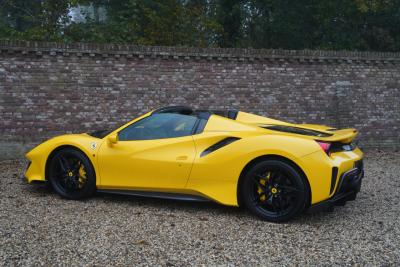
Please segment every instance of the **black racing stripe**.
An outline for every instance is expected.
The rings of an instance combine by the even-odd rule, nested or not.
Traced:
[[[231,143],[241,139],[242,138],[234,137],[228,137],[216,143],[209,147],[200,154],[200,157],[203,157],[225,146],[231,144]]]

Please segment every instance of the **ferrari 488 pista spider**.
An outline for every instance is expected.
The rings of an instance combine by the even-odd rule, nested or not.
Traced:
[[[188,107],[175,106],[158,109],[137,118],[114,130],[88,133],[63,135],[51,139],[39,145],[26,154],[29,164],[25,175],[29,183],[39,181],[47,181],[60,196],[69,199],[79,199],[93,195],[96,191],[115,193],[187,200],[211,200],[225,205],[244,206],[263,219],[276,222],[287,221],[303,211],[320,209],[344,204],[349,200],[354,200],[360,189],[363,174],[362,151],[352,142],[358,132],[354,129],[337,129],[321,125],[293,124],[239,111],[216,112],[208,111],[195,111]]]

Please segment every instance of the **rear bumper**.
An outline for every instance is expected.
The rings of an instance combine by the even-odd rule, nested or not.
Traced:
[[[362,164],[358,164],[356,167],[342,174],[339,180],[339,185],[338,183],[337,189],[334,195],[330,198],[324,201],[315,204],[310,206],[307,212],[311,213],[316,212],[330,208],[334,206],[343,206],[347,201],[351,201],[356,199],[357,193],[360,191],[362,180],[364,176],[364,170]]]

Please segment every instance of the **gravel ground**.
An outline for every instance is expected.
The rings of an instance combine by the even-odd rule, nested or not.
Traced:
[[[21,178],[25,167],[25,161],[0,161],[0,265],[62,265],[66,266],[101,265],[128,266],[141,265],[183,266],[190,265],[309,265],[313,266],[352,265],[386,265],[399,266],[400,262],[400,160],[399,153],[370,151],[365,160],[366,174],[361,191],[356,201],[349,202],[343,207],[336,207],[334,211],[302,216],[287,224],[274,224],[261,221],[242,209],[227,207],[211,203],[195,203],[106,195],[100,195],[84,201],[68,201],[60,198],[44,186],[26,184]]]

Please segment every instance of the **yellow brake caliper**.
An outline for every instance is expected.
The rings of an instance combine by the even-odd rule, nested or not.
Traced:
[[[79,171],[79,188],[81,188],[85,185],[86,181],[86,172],[83,164],[80,164]]]
[[[266,198],[265,192],[263,195],[264,190],[260,187],[259,186],[257,191],[260,196],[260,200],[265,202]],[[270,172],[268,172],[265,178],[261,178],[260,180],[260,184],[265,187],[267,180],[269,180],[270,176]]]

